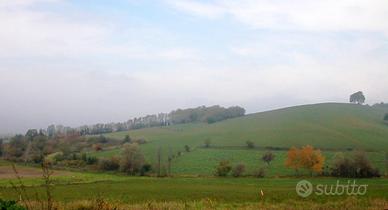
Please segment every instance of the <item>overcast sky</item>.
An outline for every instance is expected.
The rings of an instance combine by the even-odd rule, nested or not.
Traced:
[[[28,128],[42,128],[52,123],[75,126],[100,122],[123,121],[132,117],[161,112],[167,112],[173,109],[218,104],[224,106],[241,105],[251,112],[307,103],[334,102],[347,102],[350,93],[363,90],[370,104],[388,100],[388,0],[382,0],[221,0],[198,1],[192,0],[41,0],[0,0],[0,133],[21,132]]]

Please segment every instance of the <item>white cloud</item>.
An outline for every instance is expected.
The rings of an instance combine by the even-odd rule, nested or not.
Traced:
[[[208,3],[192,0],[168,0],[167,2],[177,9],[195,16],[211,17],[212,18],[230,16],[238,21],[255,28],[277,29],[284,30],[300,30],[319,31],[323,30],[334,31],[354,30],[380,32],[388,33],[388,26],[385,21],[388,19],[388,1],[384,0],[373,0],[369,1],[361,0],[319,0],[315,1],[303,0],[279,1],[267,0],[244,0],[240,1],[224,0],[214,0]]]

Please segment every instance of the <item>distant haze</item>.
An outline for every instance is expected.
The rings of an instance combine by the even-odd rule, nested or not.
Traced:
[[[29,128],[44,128],[53,123],[74,126],[104,122],[119,122],[134,117],[202,105],[243,106],[248,113],[301,104],[327,102],[347,102],[350,94],[359,90],[363,91],[369,104],[388,100],[388,0],[359,1],[339,0],[254,1],[250,0],[203,1],[185,0],[136,1],[128,0],[106,1],[42,0],[0,0],[0,133],[24,132]]]

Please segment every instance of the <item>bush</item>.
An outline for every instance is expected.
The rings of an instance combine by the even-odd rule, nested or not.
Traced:
[[[245,165],[243,163],[239,163],[241,164],[238,164],[234,167],[232,171],[232,175],[235,177],[239,177],[242,176],[245,171]]]
[[[16,201],[7,201],[0,199],[0,210],[26,210],[26,208],[21,206],[16,203]]]
[[[146,163],[146,164],[143,165],[140,171],[140,175],[143,176],[147,175],[147,173],[149,173],[152,169],[152,168],[151,164]]]
[[[261,178],[265,177],[265,168],[260,168],[256,170],[253,175],[255,176],[253,177]]]
[[[191,151],[190,146],[186,145],[184,147],[186,152],[190,152]]]
[[[98,161],[98,167],[100,170],[107,171],[113,171],[118,170],[120,166],[119,163],[119,159],[115,157],[111,157],[110,159],[104,159],[106,158],[100,159]]]
[[[135,144],[128,144],[124,145],[124,149],[121,154],[120,163],[120,171],[133,175],[139,172],[144,164],[145,160],[144,156],[141,151],[138,145],[138,144],[133,143]]]
[[[334,158],[330,173],[332,176],[341,177],[360,178],[364,178],[379,177],[380,175],[378,169],[373,167],[367,157],[365,153],[360,151],[355,151],[352,156],[351,158],[347,157],[345,157],[343,153],[338,153]]]
[[[268,167],[270,163],[275,157],[275,156],[272,152],[268,151],[270,152],[266,152],[262,157],[262,160],[267,163]]]
[[[232,168],[229,162],[230,161],[221,161],[217,167],[216,170],[215,175],[220,176],[227,176],[231,170]]]
[[[254,142],[253,142],[249,140],[247,142],[246,140],[247,147],[250,148],[250,149],[255,147]]]

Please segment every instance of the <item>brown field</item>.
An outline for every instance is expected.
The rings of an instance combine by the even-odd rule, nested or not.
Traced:
[[[19,176],[23,178],[30,178],[41,177],[42,175],[42,171],[40,168],[26,167],[17,166],[17,171]],[[14,171],[11,166],[0,166],[0,179],[15,178],[16,178],[16,175]],[[54,171],[53,175],[56,176],[69,175],[70,173],[71,172],[59,171]]]

